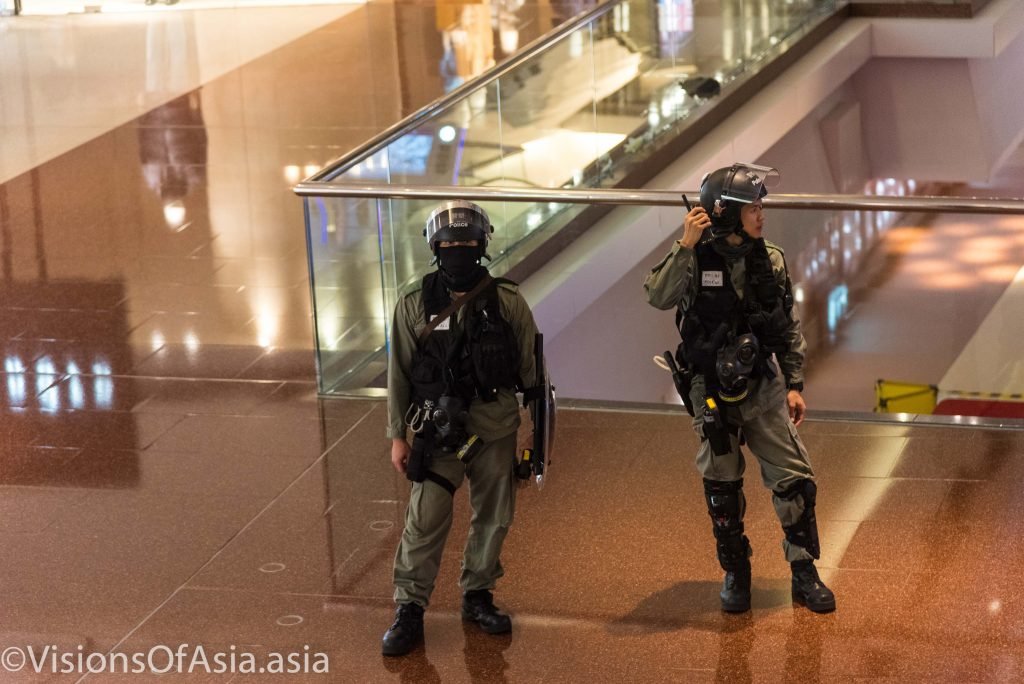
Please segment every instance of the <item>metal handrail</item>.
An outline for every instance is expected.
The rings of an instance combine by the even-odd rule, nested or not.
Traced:
[[[411,131],[434,114],[463,99],[470,93],[497,80],[530,59],[555,44],[565,36],[608,12],[615,6],[627,0],[609,0],[592,9],[579,14],[554,30],[534,40],[506,61],[457,87],[441,98],[423,107],[352,150],[330,162],[321,170],[300,184],[321,183],[355,161],[378,151],[395,139]]]
[[[383,184],[352,185],[341,183],[315,183],[306,181],[295,186],[294,190],[299,196],[365,198],[375,199],[436,200],[459,199],[480,201],[551,202],[565,204],[666,206],[684,206],[680,191],[668,190],[590,189],[558,189],[442,186],[399,186]],[[773,194],[763,199],[765,207],[828,210],[900,211],[904,212],[1024,215],[1024,199],[1012,198],[993,199],[946,197],[899,197],[838,194]],[[700,191],[688,190],[684,192],[695,202]]]

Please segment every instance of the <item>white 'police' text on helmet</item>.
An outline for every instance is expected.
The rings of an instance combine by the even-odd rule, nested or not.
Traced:
[[[437,246],[440,242],[457,242],[475,240],[479,242],[482,251],[486,249],[493,227],[485,210],[474,203],[462,200],[449,200],[433,210],[427,219],[424,230],[424,234],[431,252],[436,254]]]

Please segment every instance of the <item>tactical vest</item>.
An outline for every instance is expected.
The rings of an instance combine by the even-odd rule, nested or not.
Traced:
[[[460,321],[459,312],[453,313],[445,330],[434,329],[418,346],[413,358],[411,376],[414,403],[420,404],[425,400],[437,401],[444,394],[459,396],[468,403],[475,398],[485,401],[494,401],[500,389],[518,389],[521,385],[518,375],[519,365],[519,352],[514,330],[501,314],[498,287],[502,284],[516,284],[506,279],[494,279],[474,300],[464,305]],[[451,294],[442,282],[438,271],[423,277],[422,298],[426,324],[451,304]]]
[[[786,351],[785,333],[789,326],[793,302],[788,279],[785,287],[780,287],[776,280],[771,260],[763,240],[756,240],[752,249],[745,257],[744,297],[740,299],[732,284],[726,258],[716,252],[710,241],[695,246],[695,278],[697,294],[689,309],[684,311],[681,307],[677,310],[676,323],[683,340],[678,354],[686,365],[712,381],[716,378],[715,367],[717,352],[735,336],[750,332],[758,338],[764,362],[772,355]]]

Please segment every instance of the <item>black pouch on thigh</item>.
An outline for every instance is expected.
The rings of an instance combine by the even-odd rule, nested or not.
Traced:
[[[427,435],[422,432],[416,433],[413,439],[410,456],[406,465],[406,477],[413,482],[424,482],[432,464],[432,435]]]

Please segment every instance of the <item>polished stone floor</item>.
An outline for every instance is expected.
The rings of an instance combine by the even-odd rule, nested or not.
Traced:
[[[748,533],[755,551],[753,611],[745,616],[724,615],[716,607],[719,575],[699,477],[690,463],[697,442],[681,415],[563,411],[556,458],[545,490],[524,489],[503,558],[507,574],[495,596],[516,620],[512,636],[490,637],[460,624],[457,572],[470,512],[463,491],[457,498],[455,523],[427,621],[426,646],[405,659],[382,659],[378,639],[391,620],[390,563],[400,532],[409,484],[389,468],[383,404],[370,401],[317,400],[309,383],[116,378],[111,385],[112,406],[53,416],[37,410],[6,409],[0,568],[4,643],[132,653],[160,644],[189,643],[226,651],[231,643],[254,653],[304,649],[328,654],[332,682],[791,681],[1012,681],[1020,669],[1022,605],[1016,567],[1024,460],[1019,432],[811,421],[802,431],[819,475],[823,578],[837,591],[838,611],[818,616],[791,604],[780,532],[753,463],[748,473]],[[228,676],[194,676],[191,681],[228,681]]]

